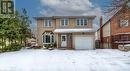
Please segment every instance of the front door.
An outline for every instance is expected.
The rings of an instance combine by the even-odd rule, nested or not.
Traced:
[[[61,35],[61,47],[67,47],[67,35]]]

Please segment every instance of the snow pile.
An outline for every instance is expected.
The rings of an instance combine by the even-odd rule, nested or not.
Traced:
[[[123,52],[116,50],[106,49],[104,50],[93,50],[83,51],[65,50],[55,50],[51,51],[47,50],[23,50],[16,52],[12,52],[0,54],[0,71],[129,71],[130,69],[130,52]]]
[[[54,32],[57,33],[70,33],[83,32],[95,32],[96,30],[89,28],[87,29],[55,29]]]

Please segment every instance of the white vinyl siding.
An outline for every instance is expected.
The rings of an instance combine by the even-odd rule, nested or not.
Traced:
[[[105,24],[103,28],[103,37],[107,37],[110,36],[110,22],[109,22]]]

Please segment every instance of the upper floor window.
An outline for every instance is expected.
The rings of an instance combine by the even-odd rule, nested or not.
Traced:
[[[87,25],[87,20],[85,19],[77,19],[76,22],[77,26],[83,26]]]
[[[49,20],[45,20],[44,23],[44,27],[51,27],[52,25],[52,20],[48,19]]]
[[[120,27],[125,27],[129,26],[129,20],[120,20]]]
[[[67,19],[61,19],[61,26],[67,26],[69,22],[69,20]]]

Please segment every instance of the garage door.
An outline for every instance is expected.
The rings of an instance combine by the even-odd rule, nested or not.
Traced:
[[[93,44],[94,46],[93,41],[93,37],[89,36],[90,37],[86,36],[75,36],[74,39],[74,43],[75,49],[81,49],[79,50],[88,49],[93,49]]]

